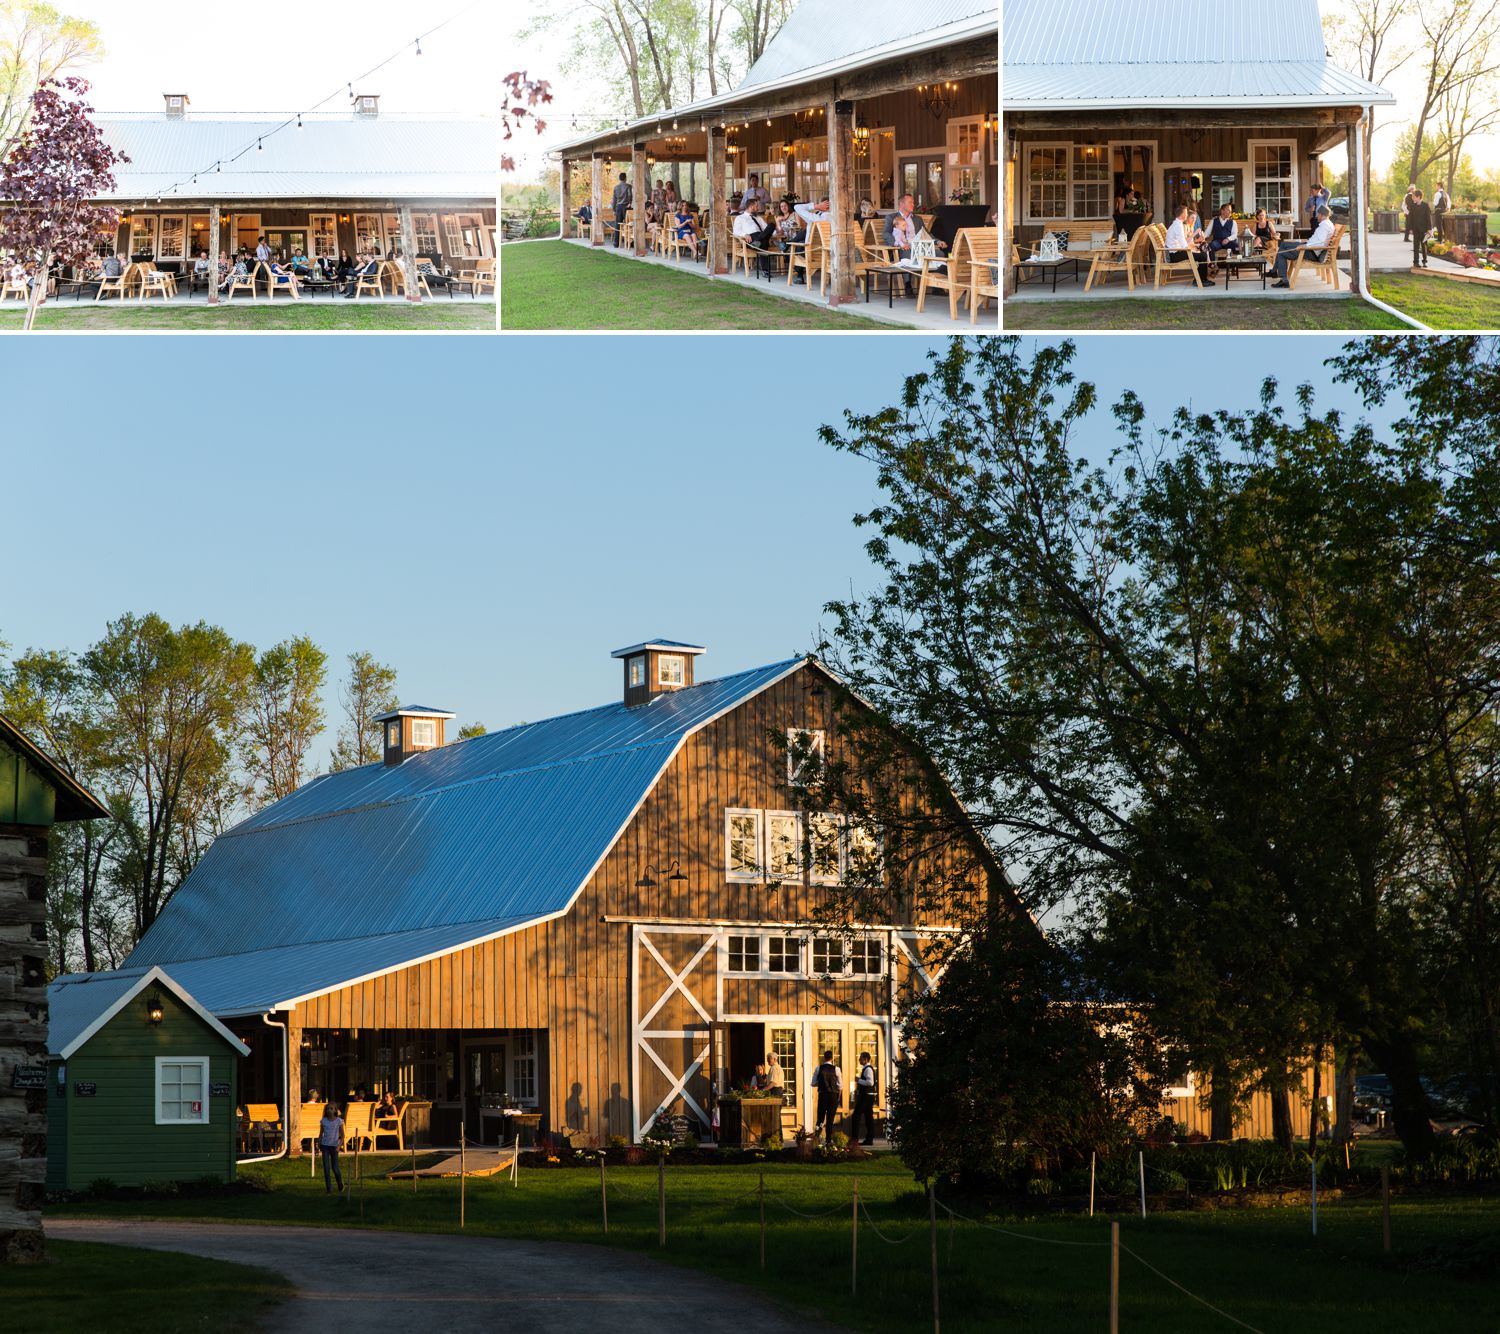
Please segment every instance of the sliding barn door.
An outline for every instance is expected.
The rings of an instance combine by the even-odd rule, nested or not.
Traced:
[[[638,1141],[660,1111],[695,1118],[707,1128],[713,1030],[718,1014],[716,934],[709,928],[632,926],[632,1022],[633,1138]]]

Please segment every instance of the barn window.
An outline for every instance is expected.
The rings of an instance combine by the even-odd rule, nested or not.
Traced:
[[[637,655],[628,659],[628,684],[632,689],[644,686],[646,682],[646,659],[644,655]]]
[[[807,837],[807,856],[811,882],[817,884],[836,884],[840,881],[841,859],[842,821],[838,816],[825,814],[810,814],[806,819]]]
[[[812,970],[814,974],[821,975],[841,974],[844,970],[844,958],[842,942],[836,938],[814,938],[812,945]]]
[[[515,1098],[525,1103],[535,1103],[537,1095],[537,1065],[535,1035],[529,1032],[516,1034],[513,1040],[511,1091]]]
[[[399,722],[391,722],[387,728],[387,745],[389,748],[396,749],[400,747],[401,737],[401,730]]]
[[[664,655],[658,657],[658,684],[665,686],[683,686],[685,678],[685,658],[681,655]]]
[[[731,809],[726,812],[726,879],[738,882],[754,882],[761,879],[761,839],[762,819],[760,811]]]
[[[881,971],[881,958],[882,952],[880,939],[872,937],[861,937],[850,942],[848,967],[850,973],[861,975],[878,975]]]
[[[207,1124],[209,1120],[208,1080],[210,1059],[193,1057],[157,1057],[155,1064],[155,1123],[159,1125],[186,1124]]]
[[[766,812],[766,858],[769,878],[773,880],[799,880],[802,872],[801,817],[797,812]]]
[[[787,782],[794,787],[804,787],[808,780],[816,778],[821,771],[824,759],[825,737],[823,730],[789,729],[787,736]]]
[[[774,936],[767,940],[768,949],[767,972],[800,973],[802,969],[802,943],[801,938]]]
[[[847,828],[845,879],[857,884],[874,885],[879,883],[883,875],[882,850],[878,836],[866,827],[852,824]]]
[[[412,743],[414,747],[433,747],[437,744],[436,725],[435,721],[430,719],[414,719],[412,723]]]
[[[727,972],[760,972],[760,939],[756,936],[742,936],[730,935],[727,940]]]

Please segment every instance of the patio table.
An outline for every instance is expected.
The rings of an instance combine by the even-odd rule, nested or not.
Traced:
[[[921,278],[921,270],[908,265],[894,264],[871,264],[862,269],[866,278],[865,295],[867,304],[869,303],[872,289],[875,285],[873,280],[880,277],[885,277],[888,302],[888,309],[893,309],[894,286],[898,276],[913,281]]]
[[[1028,259],[1015,266],[1018,286],[1031,281],[1031,278],[1021,276],[1028,272],[1040,276],[1051,270],[1051,289],[1055,294],[1059,273],[1070,272],[1075,284],[1080,280],[1081,272],[1079,258],[1069,255],[1063,255],[1056,260],[1044,261],[1036,258]]]
[[[1243,276],[1247,271],[1252,278],[1258,275],[1261,279],[1263,291],[1267,284],[1267,261],[1263,254],[1225,257],[1222,253],[1213,261],[1223,272],[1227,293],[1233,280]]]

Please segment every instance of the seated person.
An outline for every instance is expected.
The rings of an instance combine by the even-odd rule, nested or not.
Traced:
[[[352,299],[355,295],[360,277],[372,278],[380,272],[381,262],[377,256],[360,254],[356,258],[356,265],[351,271],[343,290],[343,296]]]
[[[1168,261],[1175,263],[1194,257],[1200,280],[1207,282],[1207,259],[1195,247],[1188,228],[1190,213],[1189,205],[1183,204],[1178,207],[1173,221],[1166,231],[1165,248]]]
[[[335,275],[338,280],[345,280],[353,270],[355,266],[347,251],[341,251]]]
[[[397,1116],[399,1111],[393,1095],[388,1088],[377,1102],[373,1115],[376,1118],[393,1118]]]
[[[1269,242],[1274,246],[1280,241],[1274,225],[1270,220],[1266,209],[1260,208],[1256,212],[1251,229],[1255,238],[1263,245]]]
[[[269,269],[272,276],[273,287],[287,287],[295,296],[298,292],[298,279],[296,273],[291,269],[282,265],[280,261],[274,260],[269,263]]]
[[[1317,212],[1317,225],[1307,242],[1285,241],[1280,242],[1275,263],[1276,282],[1270,284],[1274,288],[1287,289],[1291,287],[1287,271],[1300,250],[1312,259],[1321,263],[1326,257],[1326,251],[1335,231],[1329,208],[1323,205]]]
[[[777,203],[775,216],[776,242],[783,250],[792,242],[800,241],[805,238],[806,228],[804,221],[796,212],[788,200],[784,198]]]
[[[795,212],[804,219],[810,232],[813,223],[830,220],[830,201],[828,197],[824,197],[815,204],[808,202],[800,203],[795,206]]]
[[[1233,216],[1233,205],[1227,202],[1220,206],[1218,214],[1211,224],[1207,240],[1208,254],[1211,262],[1220,252],[1228,252],[1238,255],[1240,247],[1238,229]]]
[[[899,198],[894,212],[886,216],[882,237],[884,245],[897,251],[896,260],[902,262],[909,260],[912,243],[923,230],[923,225],[914,210],[914,196],[907,194]],[[937,241],[937,249],[942,250],[947,248],[943,242]]]
[[[696,240],[698,233],[697,223],[693,213],[688,205],[679,201],[672,215],[676,238]]]
[[[199,252],[194,262],[193,274],[194,278],[207,281],[213,268],[206,252]]]
[[[764,251],[769,247],[771,239],[776,233],[776,227],[764,218],[760,199],[753,199],[746,210],[734,216],[733,234],[754,249]],[[757,255],[757,267],[762,273],[769,272],[770,260],[767,255]]]
[[[290,262],[290,270],[299,277],[311,276],[311,267],[307,256],[299,249],[294,252]]]
[[[220,283],[220,292],[228,291],[233,282],[247,278],[250,272],[249,263],[242,254],[235,262],[233,266],[225,271]]]
[[[117,253],[104,257],[102,270],[105,277],[117,278],[122,275],[126,266],[123,254]]]

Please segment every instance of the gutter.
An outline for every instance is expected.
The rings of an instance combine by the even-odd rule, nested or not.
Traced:
[[[280,1029],[282,1036],[283,1060],[283,1095],[281,1101],[283,1112],[283,1143],[281,1149],[273,1154],[235,1160],[237,1167],[280,1159],[288,1156],[294,1128],[291,1124],[289,1098],[289,1038],[287,1025],[271,1020],[268,1015],[275,1011],[269,1011],[261,1014],[261,1021],[268,1027]]]
[[[1359,260],[1357,265],[1358,279],[1357,284],[1352,284],[1359,295],[1370,304],[1396,318],[1413,329],[1423,332],[1433,332],[1429,327],[1412,317],[1375,297],[1369,287],[1368,233],[1362,216],[1358,234]],[[1349,165],[1351,176],[1363,167],[1363,137],[1366,120],[1363,115],[1353,128],[1353,159]],[[1359,201],[1362,212],[1368,212],[1368,200],[1362,195]],[[1365,108],[1366,115],[1371,108]],[[1364,182],[1366,190],[1369,182]]]

